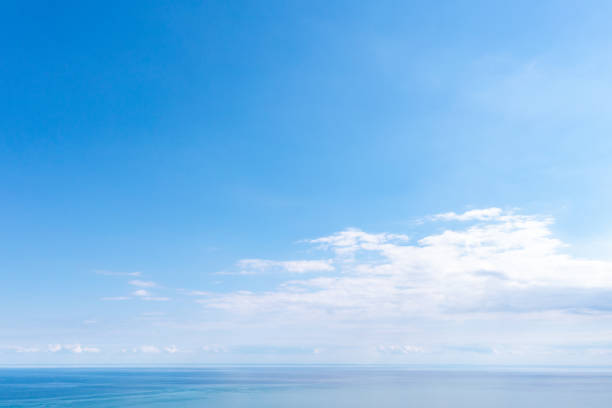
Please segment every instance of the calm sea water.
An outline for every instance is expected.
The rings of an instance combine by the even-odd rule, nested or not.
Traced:
[[[361,367],[232,367],[228,368],[166,368],[144,369],[22,368],[0,369],[0,407],[243,407],[351,407],[404,408],[455,407],[459,408],[500,407],[609,408],[612,404],[612,373],[474,371],[435,371],[398,368]]]

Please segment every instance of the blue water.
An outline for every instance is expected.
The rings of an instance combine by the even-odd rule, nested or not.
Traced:
[[[420,408],[455,407],[460,408],[499,407],[609,408],[612,404],[612,373],[485,371],[439,371],[373,367],[260,367],[120,369],[98,368],[24,368],[0,369],[0,407],[243,407],[335,407]]]

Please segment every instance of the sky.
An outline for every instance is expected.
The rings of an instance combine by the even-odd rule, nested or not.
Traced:
[[[211,1],[3,2],[0,24],[0,246],[0,364],[125,364],[311,363],[612,365],[612,54],[610,2],[536,1],[358,1]]]

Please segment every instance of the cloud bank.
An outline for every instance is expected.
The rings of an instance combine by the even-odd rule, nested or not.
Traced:
[[[612,264],[610,261],[573,256],[569,246],[553,234],[553,220],[550,216],[524,214],[498,208],[486,208],[460,212],[447,212],[423,218],[409,233],[374,232],[351,228],[300,242],[308,247],[297,260],[245,259],[236,262],[240,272],[226,274],[232,291],[213,284],[200,290],[187,289],[177,281],[179,289],[134,279],[127,282],[131,295],[103,298],[107,300],[171,300],[151,292],[174,290],[174,302],[162,302],[155,306],[165,310],[143,313],[148,318],[129,321],[125,326],[134,324],[134,340],[109,344],[102,342],[99,350],[121,349],[126,358],[179,359],[203,362],[364,362],[521,363],[612,364]],[[71,355],[96,354],[95,347],[49,345],[48,352],[71,351]],[[10,349],[23,355],[31,349],[44,350],[44,344]],[[176,313],[177,304],[184,311],[197,313]],[[139,333],[158,333],[150,338]]]
[[[322,271],[338,270],[336,274],[297,280],[288,280],[276,289],[262,293],[238,292],[210,296],[200,302],[211,308],[250,314],[290,314],[294,316],[330,316],[340,319],[376,319],[413,316],[445,317],[469,313],[524,313],[551,310],[567,312],[608,311],[612,306],[612,263],[573,257],[565,252],[567,246],[553,235],[550,228],[553,221],[550,217],[523,215],[503,211],[497,207],[458,214],[451,212],[434,216],[432,220],[468,222],[456,228],[425,236],[413,242],[404,234],[370,233],[355,229],[349,229],[307,242],[333,254]]]

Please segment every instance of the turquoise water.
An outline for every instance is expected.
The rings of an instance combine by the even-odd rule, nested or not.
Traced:
[[[455,407],[522,407],[589,408],[610,407],[612,403],[612,373],[485,371],[440,371],[371,367],[217,367],[213,368],[157,368],[153,369],[65,368],[22,368],[0,369],[0,407],[239,407],[352,407],[402,408]]]

